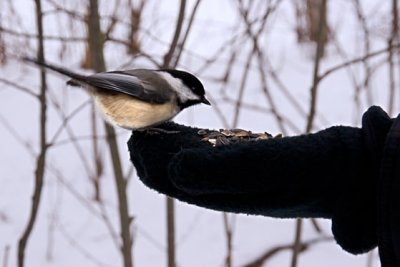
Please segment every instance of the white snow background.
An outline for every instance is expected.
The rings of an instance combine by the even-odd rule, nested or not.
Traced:
[[[50,149],[41,204],[37,221],[27,247],[26,266],[55,266],[59,267],[82,266],[122,266],[121,257],[101,217],[98,205],[92,200],[93,189],[80,159],[71,143],[67,142]],[[0,221],[0,264],[10,247],[8,266],[16,266],[17,244],[28,218],[33,190],[35,159],[15,137],[5,123],[17,132],[21,139],[30,144],[33,151],[38,152],[38,136],[39,104],[33,98],[2,84],[0,88],[0,114],[3,121],[0,125],[0,213],[3,217]],[[294,12],[290,1],[282,1],[262,41],[272,63],[279,71],[281,79],[307,112],[313,71],[312,48],[299,45],[296,40]],[[222,214],[176,201],[177,266],[223,266],[226,253]],[[146,187],[133,175],[130,180],[128,190],[130,212],[134,217],[134,239],[133,254],[135,266],[166,266],[165,197]],[[362,92],[360,110],[354,107],[354,89],[346,68],[336,72],[322,82],[318,91],[317,114],[314,131],[334,125],[360,125],[361,115],[371,104],[387,107],[388,89],[388,73],[386,68],[379,68],[372,81],[373,103],[368,103]],[[202,0],[186,49],[193,52],[184,54],[179,67],[195,73],[202,64],[201,57],[209,57],[236,29],[237,12],[234,1]],[[272,219],[260,216],[236,215],[233,243],[233,262],[235,267],[247,263],[269,248],[290,243],[294,240],[295,220]],[[160,40],[165,41],[166,45],[144,37],[142,44],[148,53],[161,56],[165,53],[174,30],[179,1],[149,1],[143,16],[143,27]],[[362,34],[355,18],[352,1],[329,1],[329,20],[338,41],[350,60],[363,55]],[[316,244],[300,256],[298,265],[310,267],[367,266],[367,255],[351,256],[333,242]],[[65,78],[49,72],[47,76],[50,96],[63,107],[65,114],[69,114],[88,99],[87,93],[65,86]],[[65,50],[58,41],[45,41],[46,60],[78,70],[84,51],[84,44],[70,43]],[[0,67],[0,77],[16,82],[33,90],[38,90],[40,82],[37,68],[10,59],[7,65]],[[183,112],[175,118],[175,122],[207,128],[223,128],[214,108],[197,106]],[[272,115],[243,109],[238,127],[255,131],[267,131],[275,134],[280,132]],[[362,2],[365,13],[370,15],[368,23],[381,29],[383,36],[389,24],[390,1],[369,0]],[[114,228],[118,231],[118,212],[115,187],[110,166],[106,165],[101,191]],[[66,15],[47,15],[45,21],[45,35],[85,36],[84,25],[76,22],[73,33],[65,30]],[[35,33],[34,1],[12,0],[17,12],[21,17],[22,31]],[[219,89],[211,78],[223,72],[228,54],[224,51],[220,62],[199,76],[206,88],[207,93],[218,101]],[[127,62],[125,47],[108,43],[104,49],[108,70],[118,69]],[[305,130],[306,120],[297,113],[276,89],[274,94],[280,113],[293,120],[299,129]],[[89,111],[88,107],[69,122],[76,136],[90,136]],[[268,107],[259,89],[258,79],[250,77],[245,97],[248,102]],[[330,44],[321,66],[322,71],[345,61]],[[120,152],[126,172],[130,165],[126,143],[130,135],[129,131],[118,129]],[[49,105],[47,131],[50,138],[63,122],[53,105]],[[6,46],[15,53],[36,56],[36,51],[23,46],[19,39],[8,37]],[[267,262],[266,266],[290,266],[291,252],[285,251]],[[85,4],[79,1],[59,1],[64,6],[81,14],[85,14]],[[241,76],[239,67],[233,72],[238,75],[232,79],[229,93],[236,97]],[[305,221],[302,239],[308,240],[317,236],[309,221]],[[105,15],[112,12],[113,1],[100,1],[100,14]],[[377,37],[372,42],[372,51],[386,47],[386,39]],[[91,140],[81,139],[80,146],[91,155]],[[221,104],[222,109],[231,121],[233,105]],[[326,234],[330,234],[330,220],[318,220]],[[357,79],[362,79],[362,66],[356,65],[351,67]],[[148,61],[138,60],[128,67],[151,67]],[[105,161],[109,162],[108,149],[103,143],[101,147]],[[0,3],[0,14],[6,18],[5,1]],[[2,27],[14,29],[12,18]],[[44,10],[51,10],[51,4],[42,0]],[[375,251],[373,267],[380,265]],[[123,29],[117,27],[115,36],[123,35]],[[61,62],[58,56],[62,49],[66,55]],[[59,140],[67,140],[68,136],[64,131]],[[385,58],[384,54],[376,58],[377,62]],[[289,129],[288,135],[300,134]],[[188,11],[195,1],[188,1]],[[252,77],[257,77],[257,71],[252,69]],[[121,10],[121,20],[127,13]],[[36,43],[33,39],[30,44],[35,47]],[[399,102],[396,98],[396,111]]]

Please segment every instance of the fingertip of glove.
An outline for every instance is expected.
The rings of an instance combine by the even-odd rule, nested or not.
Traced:
[[[386,139],[386,136],[390,129],[393,121],[383,109],[378,106],[372,106],[365,112],[362,118],[362,130],[364,134],[364,138],[369,154],[370,159],[376,170],[378,169],[382,155],[383,151],[383,147]]]
[[[362,123],[363,127],[372,127],[380,129],[383,128],[382,130],[388,130],[392,124],[392,120],[391,119],[388,115],[381,107],[377,106],[371,106],[363,115],[362,119]]]
[[[361,214],[354,209],[347,208],[336,212],[332,219],[332,232],[335,239],[338,245],[343,249],[348,252],[355,255],[365,253],[373,249],[377,246],[376,225],[375,219],[367,216],[365,214]]]

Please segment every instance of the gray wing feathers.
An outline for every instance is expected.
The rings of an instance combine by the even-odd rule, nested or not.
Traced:
[[[127,94],[147,102],[161,104],[167,102],[171,99],[171,91],[169,84],[160,77],[156,76],[157,74],[151,71],[137,69],[139,70],[121,71],[98,73],[87,77],[86,82],[90,85],[102,89],[115,91]],[[136,76],[140,76],[140,79]]]
[[[24,57],[23,60],[29,62],[45,67],[69,77],[73,79],[66,83],[75,86],[80,86],[89,85],[101,89],[114,91],[130,95],[144,101],[151,103],[162,104],[170,101],[174,93],[174,92],[168,83],[155,71],[143,69],[138,69],[123,71],[118,71],[97,73],[89,76],[81,75],[68,70],[68,69],[39,61],[36,59]]]

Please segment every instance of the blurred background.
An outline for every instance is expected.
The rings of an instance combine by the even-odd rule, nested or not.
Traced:
[[[371,105],[381,105],[392,117],[397,115],[400,102],[399,86],[400,70],[398,0],[231,0],[169,0],[165,1],[147,0],[1,0],[0,5],[0,262],[2,267],[21,266],[169,266],[253,266],[380,266],[376,249],[365,255],[353,256],[343,251],[331,237],[329,220],[284,220],[216,212],[168,199],[141,184],[130,161],[126,143],[130,136],[130,131],[111,128],[97,115],[87,94],[82,90],[65,86],[66,78],[50,72],[46,72],[20,61],[21,56],[34,57],[84,73],[131,68],[155,68],[168,67],[186,70],[198,76],[204,84],[213,107],[197,106],[184,111],[175,118],[175,122],[207,128],[242,128],[254,131],[266,131],[272,134],[297,135],[320,130],[333,125],[360,126],[362,113]]]

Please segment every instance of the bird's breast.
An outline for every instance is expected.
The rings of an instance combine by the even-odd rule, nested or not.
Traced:
[[[161,104],[154,104],[142,101],[129,95],[111,92],[96,92],[94,95],[94,99],[97,106],[107,121],[108,121],[112,124],[129,129],[140,129],[156,125],[173,118],[179,111],[179,109],[176,104],[176,99],[171,99],[171,101]]]

